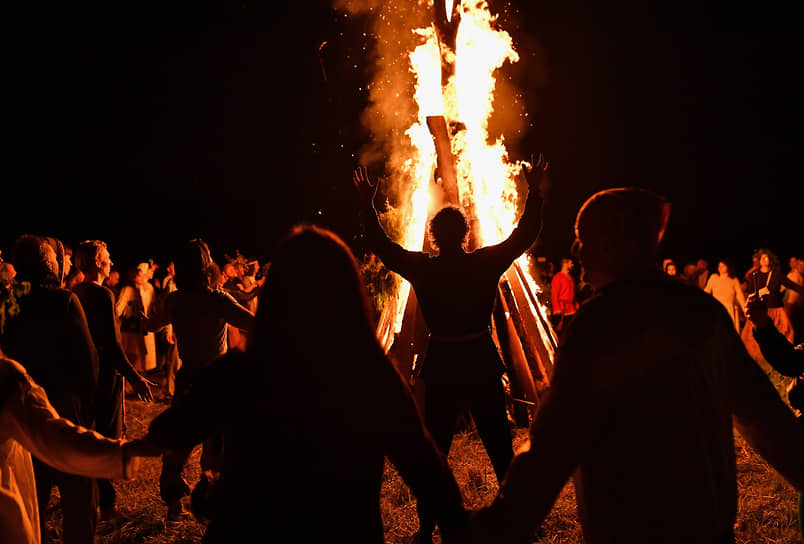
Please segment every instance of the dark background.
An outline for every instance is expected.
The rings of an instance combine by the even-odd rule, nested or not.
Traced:
[[[360,54],[368,21],[334,12],[329,2],[247,2],[210,7],[155,7],[142,4],[10,12],[0,18],[0,128],[0,248],[8,259],[15,238],[26,231],[56,236],[73,245],[87,237],[107,240],[114,260],[122,265],[150,258],[164,263],[175,245],[195,235],[206,238],[217,260],[239,249],[252,258],[268,259],[278,238],[295,221],[312,220],[333,228],[361,252],[349,175],[369,134],[358,123],[367,96],[359,90],[370,79],[370,63]],[[802,50],[793,12],[763,4],[762,11],[704,2],[655,7],[626,2],[588,9],[566,2],[490,2],[524,58],[511,72],[518,80],[531,123],[512,154],[523,156],[540,150],[551,160],[552,179],[543,234],[534,251],[554,261],[569,250],[575,211],[592,192],[610,186],[639,185],[667,194],[675,206],[662,253],[678,260],[732,258],[740,272],[748,268],[753,248],[769,247],[784,259],[802,250],[800,208],[802,93]],[[324,39],[328,44],[324,61],[328,79],[324,81],[317,49]],[[529,77],[528,61],[541,64],[546,77]]]

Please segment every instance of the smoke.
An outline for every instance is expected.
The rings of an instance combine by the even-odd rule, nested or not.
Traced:
[[[413,148],[406,133],[407,129],[417,121],[418,109],[413,96],[415,77],[411,70],[409,54],[426,39],[417,29],[428,28],[433,24],[433,0],[334,0],[333,6],[336,10],[355,16],[367,17],[370,22],[370,31],[366,36],[366,62],[370,63],[369,103],[361,115],[361,124],[369,133],[368,141],[360,151],[360,161],[374,171],[384,171],[391,183],[383,183],[381,188],[391,202],[404,198],[409,172],[405,165],[413,154]],[[494,140],[504,135],[506,147],[516,155],[517,144],[532,126],[532,120],[527,111],[528,104],[517,84],[517,80],[528,75],[529,68],[506,63],[497,79],[494,102],[494,112],[489,120],[489,137]],[[497,25],[503,27],[511,23],[519,27],[517,16],[506,4]],[[529,61],[534,58],[529,54],[525,54]],[[519,45],[515,42],[514,47],[519,51]]]
[[[380,0],[335,0],[334,8],[352,15],[369,16],[371,32],[366,36],[371,76],[367,88],[369,92],[369,102],[361,117],[361,122],[370,134],[368,142],[360,151],[360,161],[374,171],[381,169],[395,182],[383,184],[382,188],[390,199],[395,200],[399,195],[392,193],[406,186],[404,164],[412,155],[412,147],[405,132],[417,119],[418,110],[413,98],[414,77],[410,70],[409,53],[423,40],[413,30],[431,25],[432,19],[432,4],[425,1],[407,0],[386,1]]]

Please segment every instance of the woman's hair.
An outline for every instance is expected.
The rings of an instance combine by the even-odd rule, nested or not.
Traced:
[[[183,289],[201,289],[209,287],[209,272],[212,260],[208,246],[201,238],[196,238],[189,241],[182,246],[174,259],[175,279],[177,287]]]
[[[46,238],[30,234],[24,234],[16,240],[14,248],[14,264],[18,281],[27,281],[34,285],[41,285],[47,283],[59,282],[55,275],[57,271],[51,270],[48,260],[48,250],[51,245]]]
[[[728,259],[720,259],[717,261],[719,266],[720,263],[722,263],[726,266],[727,270],[727,276],[730,278],[735,278],[736,276],[734,267],[732,262]]]
[[[757,263],[763,254],[767,254],[769,258],[770,262],[770,266],[772,270],[782,271],[781,262],[779,258],[775,253],[770,250],[766,248],[762,248],[755,250],[752,257],[757,259]]]
[[[333,232],[313,225],[297,225],[284,237],[272,259],[260,297],[254,331],[249,336],[249,352],[277,352],[282,349],[290,350],[295,360],[307,360],[311,365],[334,365],[334,361],[345,360],[345,355],[372,353],[383,354],[377,338],[368,296],[356,260],[348,246]],[[288,361],[276,361],[280,364],[292,364]]]

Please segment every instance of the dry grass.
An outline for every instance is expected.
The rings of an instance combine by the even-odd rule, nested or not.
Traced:
[[[741,544],[802,544],[797,521],[797,498],[795,490],[750,449],[741,438],[736,437],[740,499],[737,527],[737,542]],[[119,520],[112,523],[102,523],[99,528],[99,544],[125,543],[162,544],[173,543],[184,544],[199,543],[205,527],[192,520],[165,527],[164,520],[165,509],[159,497],[158,481],[161,464],[158,459],[146,459],[136,480],[115,482],[118,495]],[[497,491],[496,479],[478,437],[472,432],[456,435],[449,461],[463,492],[468,507],[475,508],[487,504]],[[415,500],[392,466],[386,463],[381,499],[381,510],[386,529],[386,541],[390,544],[403,544],[417,531]],[[576,513],[573,484],[567,484],[541,528],[539,544],[580,544],[583,540]],[[153,404],[127,399],[127,421],[129,437],[143,436],[149,422],[168,405],[160,396]],[[50,504],[50,532],[53,544],[59,544],[60,511],[55,491]],[[194,484],[199,476],[200,446],[193,453],[185,473],[189,483]],[[515,429],[515,446],[525,439],[526,429]]]

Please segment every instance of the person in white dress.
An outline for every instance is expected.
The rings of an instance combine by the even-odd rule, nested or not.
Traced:
[[[155,369],[157,365],[155,336],[153,332],[145,331],[142,325],[143,319],[149,316],[154,298],[154,287],[149,280],[153,274],[150,263],[142,262],[134,270],[134,275],[130,284],[123,287],[116,303],[116,311],[121,321],[121,338],[125,353],[131,363],[139,373],[147,372]]]
[[[741,309],[745,307],[746,301],[739,281],[735,275],[730,265],[725,261],[722,260],[718,262],[718,272],[710,275],[705,287],[705,292],[714,296],[726,309],[731,317],[737,331],[740,332],[740,315]]]

